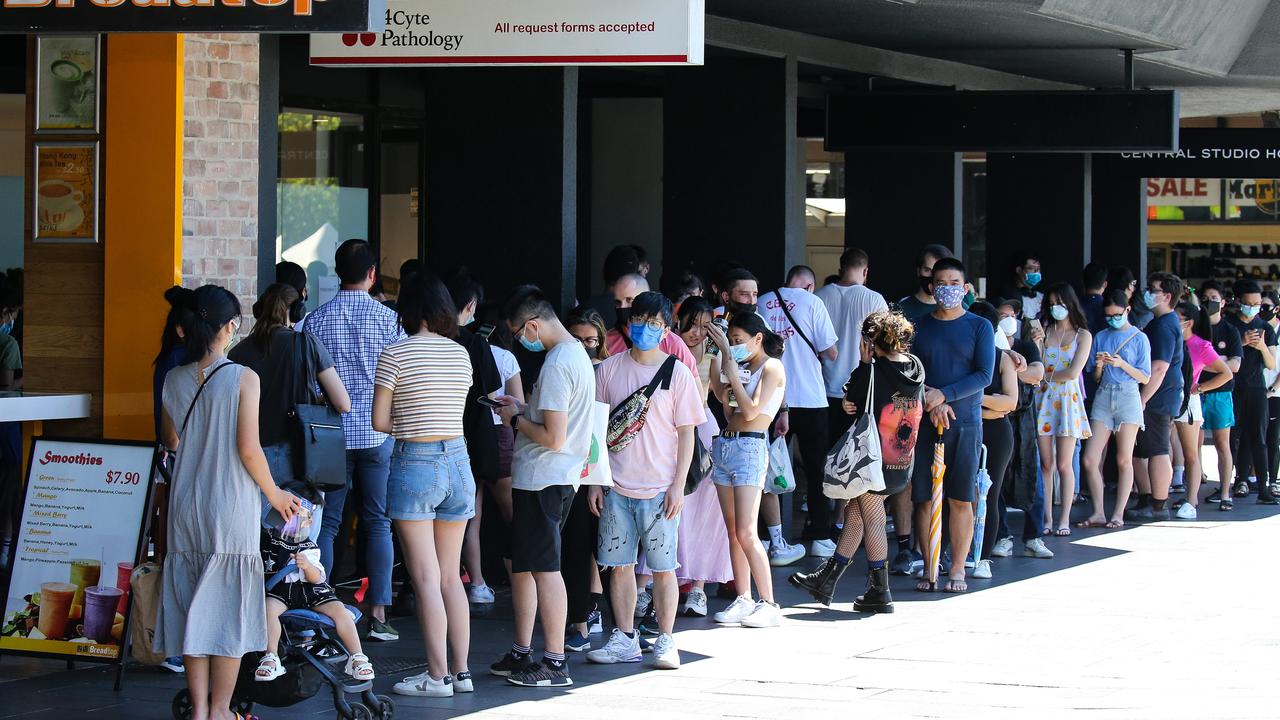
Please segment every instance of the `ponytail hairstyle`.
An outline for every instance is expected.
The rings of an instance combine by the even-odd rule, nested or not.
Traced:
[[[214,285],[205,285],[190,293],[181,312],[181,326],[185,334],[184,340],[189,362],[199,362],[209,354],[211,344],[222,327],[241,315],[241,306],[236,296],[224,288]]]
[[[1212,326],[1207,311],[1202,307],[1186,300],[1176,303],[1174,310],[1178,313],[1181,321],[1190,321],[1192,325],[1192,334],[1212,343]]]
[[[734,313],[729,324],[729,328],[738,328],[753,336],[759,334],[763,336],[762,349],[770,358],[781,358],[784,351],[784,339],[769,328],[764,319],[758,313],[741,312]]]
[[[864,320],[861,330],[862,336],[876,348],[889,355],[907,353],[914,337],[914,325],[900,313],[887,310],[881,310],[873,313]]]
[[[185,311],[190,304],[193,291],[179,286],[174,286],[164,292],[164,297],[169,306],[162,335],[159,351],[152,364],[158,366],[162,364],[176,348],[183,346],[185,340],[179,334],[178,329]]]
[[[277,329],[284,328],[299,321],[305,308],[305,304],[300,294],[293,286],[283,283],[276,283],[267,287],[254,307],[255,324],[247,339],[265,356],[269,355],[272,336]]]

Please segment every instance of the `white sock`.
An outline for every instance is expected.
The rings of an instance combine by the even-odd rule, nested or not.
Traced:
[[[1176,486],[1184,484],[1185,466],[1173,466],[1172,485]]]
[[[785,537],[783,537],[781,525],[775,525],[771,526],[768,526],[768,531],[770,536],[770,540],[773,545],[786,545]]]

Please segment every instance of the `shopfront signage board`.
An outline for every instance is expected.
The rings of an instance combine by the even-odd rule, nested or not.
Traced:
[[[0,0],[0,33],[57,32],[214,32],[290,33],[357,31],[380,31],[386,7],[385,0]]]
[[[1181,130],[1177,149],[1165,152],[1123,152],[1094,155],[1093,173],[1103,172],[1114,176],[1178,178],[1273,178],[1280,164],[1280,132],[1275,129],[1241,128],[1187,128]]]
[[[103,440],[35,439],[29,459],[21,521],[10,559],[11,570],[0,631],[0,653],[34,655],[87,661],[120,662],[128,625],[130,575],[139,558],[155,454],[152,443]]]
[[[700,65],[704,61],[704,0],[388,0],[382,32],[311,35],[311,65],[341,67],[428,66],[450,65],[467,66],[675,65]]]

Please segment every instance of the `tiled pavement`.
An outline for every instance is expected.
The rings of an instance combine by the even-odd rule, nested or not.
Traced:
[[[852,613],[851,600],[861,590],[863,563],[856,561],[830,610],[806,602],[784,581],[789,568],[774,573],[787,616],[781,629],[716,628],[709,620],[680,620],[677,636],[685,664],[678,672],[655,671],[643,666],[591,666],[577,655],[571,665],[576,685],[566,692],[512,688],[482,672],[509,642],[510,614],[501,597],[494,615],[473,622],[472,668],[476,670],[477,693],[446,700],[397,698],[399,718],[712,718],[808,718],[813,717],[1043,719],[1071,716],[1102,720],[1280,718],[1280,688],[1274,671],[1280,661],[1280,627],[1273,612],[1280,583],[1262,560],[1272,559],[1280,536],[1280,515],[1245,500],[1229,515],[1204,506],[1200,522],[1167,522],[1110,532],[1077,530],[1074,537],[1047,539],[1058,558],[1049,561],[1018,557],[996,561],[994,581],[972,581],[967,596],[923,595],[912,591],[907,578],[893,578],[897,613],[868,617]],[[87,666],[68,671],[61,662],[5,657],[0,660],[0,718],[165,718],[182,678],[152,669],[130,670],[122,693],[111,691],[112,669]],[[397,643],[373,646],[370,653],[389,663],[418,660],[422,649],[414,622],[396,621],[405,636]],[[329,700],[322,695],[288,709],[259,709],[264,718],[334,717]],[[378,679],[378,691],[388,692],[397,675]],[[713,611],[726,603],[712,599]]]

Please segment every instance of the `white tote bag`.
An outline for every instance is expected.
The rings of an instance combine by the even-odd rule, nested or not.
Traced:
[[[796,489],[796,480],[791,458],[791,453],[789,445],[784,437],[776,437],[769,446],[768,453],[768,474],[765,489],[769,493],[777,495],[789,493]]]
[[[580,485],[593,485],[611,487],[613,484],[606,444],[610,408],[608,404],[594,401],[592,412],[592,435],[590,449],[584,464],[580,480]]]
[[[863,413],[858,420],[839,440],[828,455],[824,473],[823,492],[826,497],[838,500],[847,500],[856,498],[867,492],[883,490],[885,486],[883,472],[881,443],[873,406],[875,374],[874,359],[871,363],[867,397],[861,409]]]

